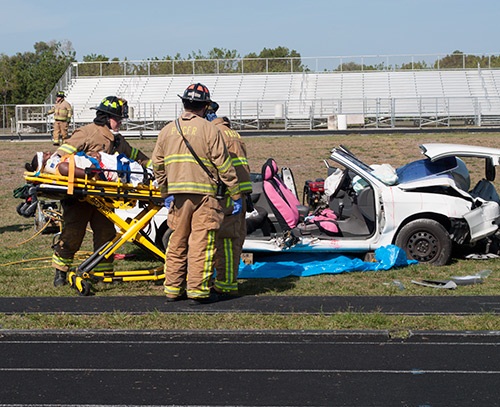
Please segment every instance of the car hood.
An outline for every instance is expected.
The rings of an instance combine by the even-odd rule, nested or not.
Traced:
[[[457,144],[435,143],[427,143],[419,146],[423,154],[431,160],[435,161],[443,158],[455,156],[463,157],[467,157],[490,158],[495,165],[500,165],[500,149],[480,146],[476,146]]]

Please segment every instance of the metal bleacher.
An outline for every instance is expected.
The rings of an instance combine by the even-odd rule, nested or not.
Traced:
[[[365,119],[363,124],[376,126],[383,125],[397,126],[399,121],[416,125],[450,125],[451,119],[460,120],[467,124],[480,124],[482,120],[500,120],[500,69],[462,69],[458,70],[396,70],[353,72],[326,71],[322,72],[240,74],[172,75],[160,76],[146,75],[82,77],[73,78],[68,82],[67,97],[74,107],[74,118],[76,125],[90,122],[95,114],[90,108],[97,105],[104,96],[115,95],[128,99],[131,115],[130,122],[145,130],[154,130],[178,116],[183,109],[178,95],[191,83],[202,82],[210,89],[212,96],[220,105],[219,114],[228,116],[242,128],[263,128],[283,120],[286,128],[296,127],[309,129],[326,127],[328,118],[339,115],[356,115]]]

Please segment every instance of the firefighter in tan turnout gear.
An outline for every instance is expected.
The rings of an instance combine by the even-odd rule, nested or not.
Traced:
[[[59,91],[56,96],[56,102],[54,106],[47,112],[47,116],[48,115],[54,114],[53,137],[53,145],[59,145],[64,143],[68,135],[68,129],[70,120],[71,122],[72,112],[72,108],[69,102],[65,98],[65,92]]]
[[[123,119],[128,117],[128,106],[126,101],[115,96],[110,96],[103,99],[96,108],[97,112],[93,122],[76,130],[70,139],[55,151],[62,157],[80,152],[89,153],[95,153],[104,152],[110,154],[117,152],[125,154],[129,158],[138,162],[144,167],[148,165],[149,158],[142,152],[132,147],[118,131]],[[54,253],[52,259],[52,265],[56,268],[54,282],[55,287],[66,284],[67,273],[72,265],[75,253],[80,249],[85,235],[87,224],[89,224],[93,232],[93,246],[95,251],[115,237],[116,231],[112,222],[99,212],[95,206],[71,196],[61,201],[63,212],[63,228],[59,241],[54,246]],[[97,271],[113,271],[112,257],[99,263],[93,270]]]
[[[210,291],[213,272],[216,233],[223,220],[222,204],[216,199],[218,178],[225,184],[233,205],[232,213],[237,214],[243,209],[237,176],[222,135],[216,126],[204,119],[210,100],[209,90],[200,83],[189,85],[181,97],[185,112],[175,121],[170,123],[161,130],[152,156],[154,173],[162,195],[165,199],[165,206],[169,208],[168,225],[172,231],[166,251],[164,290],[168,301],[175,301],[188,297],[193,305],[216,301],[218,297]]]
[[[216,112],[220,106],[212,100],[207,113],[206,118],[218,127],[223,135],[229,153],[236,171],[243,205],[242,212],[236,215],[231,215],[231,200],[227,195],[223,203],[225,218],[216,236],[216,247],[215,264],[216,274],[214,284],[214,290],[220,295],[238,295],[237,277],[242,249],[247,231],[245,215],[247,208],[247,201],[252,191],[252,186],[250,176],[250,168],[248,164],[246,147],[239,133],[231,128],[230,120],[226,117],[217,117]]]

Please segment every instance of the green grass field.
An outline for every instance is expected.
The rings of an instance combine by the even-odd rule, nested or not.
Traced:
[[[365,315],[344,313],[331,316],[262,316],[235,314],[210,316],[198,315],[169,315],[153,314],[138,316],[115,313],[98,316],[42,315],[0,315],[0,326],[5,329],[61,328],[76,329],[92,328],[181,329],[387,329],[402,331],[413,329],[486,330],[500,330],[500,317],[493,315],[442,317],[390,316],[378,314]],[[456,257],[450,265],[439,267],[419,265],[379,272],[351,273],[300,278],[240,280],[241,295],[382,295],[397,296],[420,295],[497,295],[500,291],[499,260],[463,260]],[[74,296],[79,294],[68,287],[56,288],[52,287],[53,271],[50,265],[51,247],[54,234],[35,234],[34,220],[20,217],[14,209],[21,200],[13,198],[12,191],[23,184],[24,163],[30,161],[36,151],[54,150],[50,142],[1,142],[0,157],[1,182],[0,205],[2,216],[0,220],[0,296]],[[369,164],[388,163],[397,166],[421,157],[418,145],[427,142],[442,142],[483,145],[497,148],[499,138],[498,134],[458,134],[396,135],[370,135],[287,137],[254,137],[245,139],[252,171],[259,172],[267,157],[275,158],[279,166],[292,168],[298,191],[302,191],[305,180],[326,176],[323,162],[332,147],[343,144]],[[142,295],[163,296],[162,284],[148,282],[97,284],[95,288],[98,296],[132,296]],[[455,290],[441,290],[417,286],[411,283],[411,279],[444,279],[454,275],[470,275],[486,269],[493,271],[483,284],[462,286]],[[132,244],[125,246],[120,252],[136,255],[132,259],[116,261],[115,269],[130,270],[161,266],[158,262],[153,261]],[[130,140],[131,144],[150,154],[154,146],[154,140]],[[91,250],[89,232],[82,248],[82,257]],[[482,168],[472,168],[472,184],[481,177]],[[400,280],[406,289],[401,290],[393,284],[393,280]]]

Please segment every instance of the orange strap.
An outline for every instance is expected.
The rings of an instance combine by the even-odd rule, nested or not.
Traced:
[[[68,172],[69,170],[68,177],[68,187],[67,194],[69,195],[73,195],[74,190],[75,172],[75,158],[74,154],[71,154],[68,161],[69,165]]]

